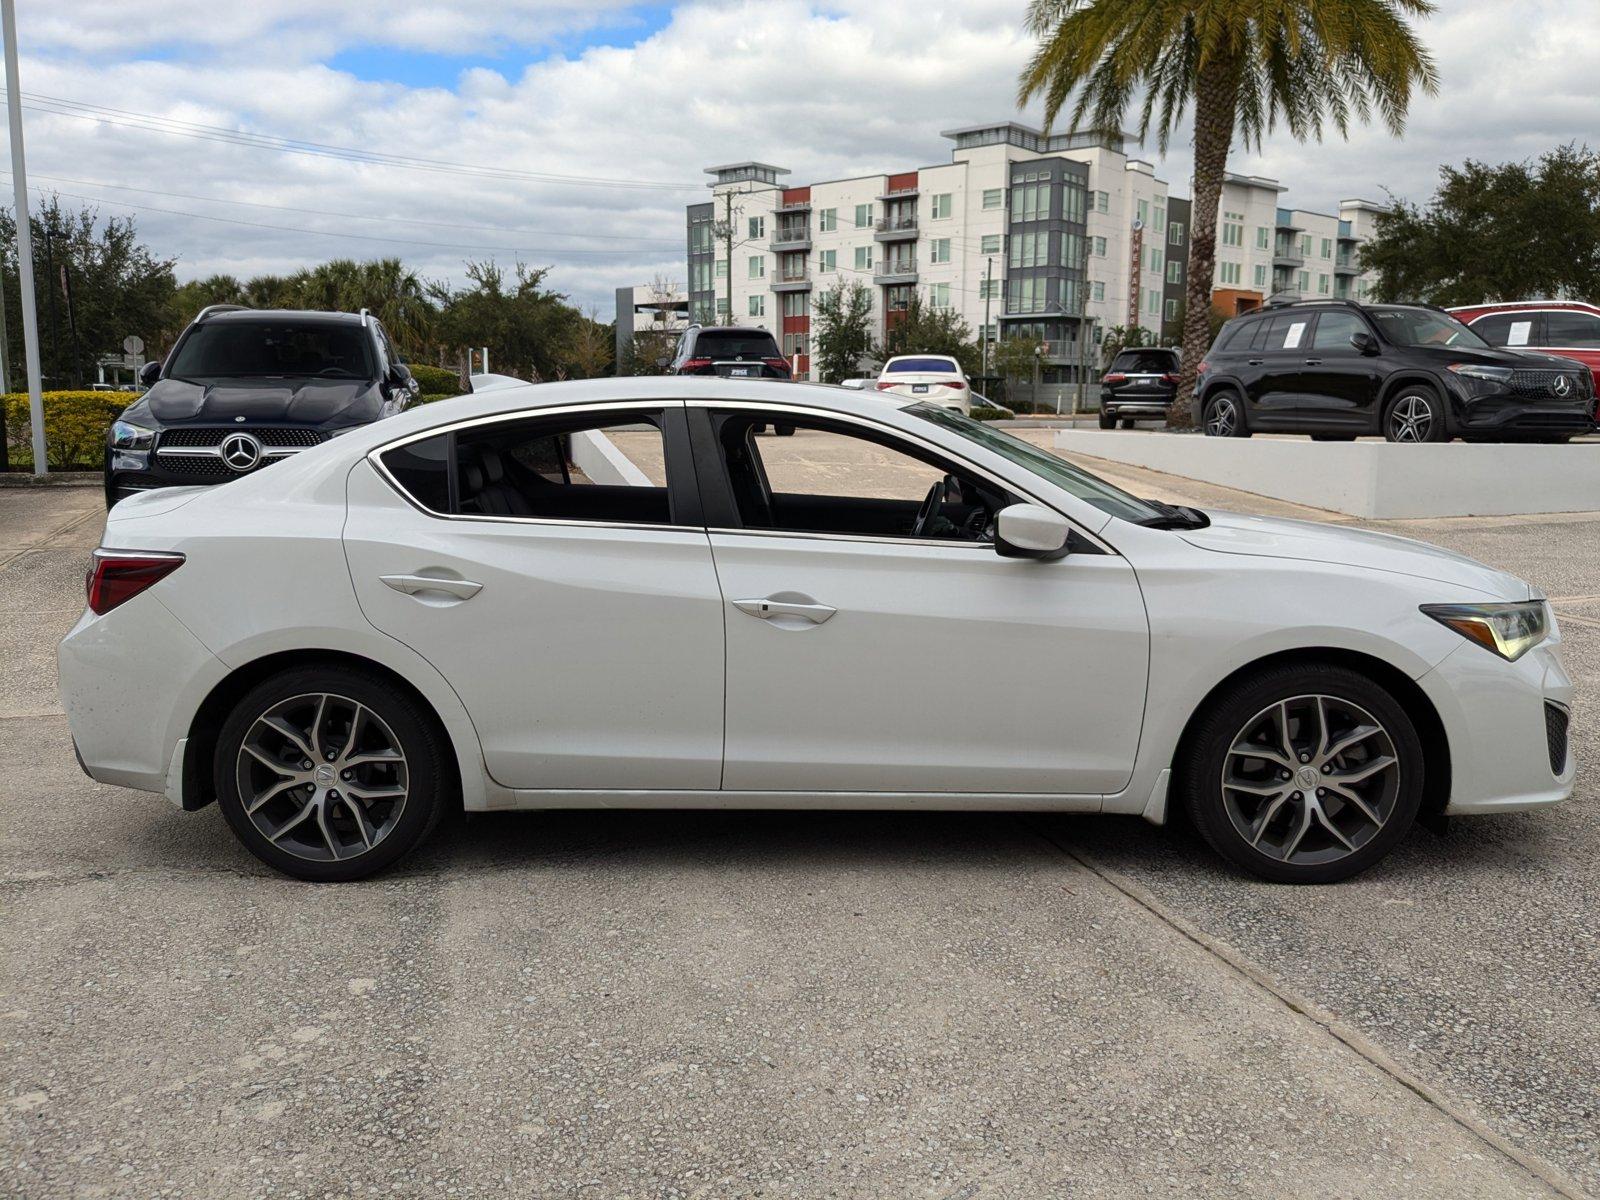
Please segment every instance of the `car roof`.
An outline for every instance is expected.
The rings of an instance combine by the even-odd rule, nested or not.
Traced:
[[[275,321],[291,320],[311,324],[360,324],[364,322],[361,314],[313,310],[260,309],[238,309],[212,313],[205,318],[205,324],[220,323],[247,323],[266,320]]]
[[[1450,306],[1447,311],[1488,313],[1498,311],[1534,311],[1567,309],[1586,312],[1600,312],[1600,305],[1585,301],[1563,300],[1520,300],[1516,301],[1488,302],[1474,304]]]

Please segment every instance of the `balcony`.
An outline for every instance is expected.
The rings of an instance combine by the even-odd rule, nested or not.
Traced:
[[[813,206],[808,199],[803,201],[796,201],[780,204],[775,211],[779,213],[790,213],[809,212]]]
[[[913,240],[918,237],[918,223],[915,214],[905,216],[880,218],[876,223],[874,229],[874,239],[879,242],[887,242]]]
[[[787,226],[779,226],[775,228],[769,248],[775,252],[811,249],[811,235],[808,225],[795,224]]]
[[[1273,267],[1278,268],[1285,268],[1292,269],[1304,266],[1305,259],[1302,253],[1293,243],[1281,241],[1274,247],[1273,260]]]
[[[809,271],[804,271],[797,272],[789,271],[773,276],[770,285],[770,290],[781,293],[787,292],[806,291],[812,289],[812,279]]]
[[[1334,266],[1335,275],[1347,275],[1352,276],[1360,274],[1361,270],[1360,265],[1352,258],[1343,256],[1336,259]]]
[[[919,195],[919,187],[912,187],[886,192],[875,198],[880,202],[886,203],[901,200],[913,200]]]
[[[918,277],[915,257],[906,256],[887,259],[874,265],[874,284],[885,286],[916,282]]]

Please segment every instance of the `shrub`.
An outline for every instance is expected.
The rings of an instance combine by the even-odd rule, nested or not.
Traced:
[[[102,466],[104,441],[108,427],[136,397],[130,393],[95,391],[58,391],[43,393],[47,466],[58,470],[76,468],[98,469]],[[26,392],[4,395],[6,434],[11,464],[15,467],[32,466],[30,405]]]
[[[974,407],[970,414],[973,419],[981,421],[989,421],[1009,418],[1010,414],[1006,410],[992,406],[979,405]]]
[[[424,391],[418,398],[418,402],[424,404],[434,403],[439,401],[452,399],[457,397],[458,393],[452,392],[447,393],[431,392]]]
[[[458,375],[455,370],[422,364],[413,364],[407,363],[407,367],[420,386],[424,395],[430,398],[461,394]]]

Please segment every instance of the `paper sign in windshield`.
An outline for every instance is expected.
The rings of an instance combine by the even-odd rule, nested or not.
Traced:
[[[1510,323],[1508,346],[1528,346],[1532,322],[1528,321]]]

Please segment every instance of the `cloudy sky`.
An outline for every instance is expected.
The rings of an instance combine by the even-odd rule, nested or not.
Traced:
[[[683,275],[683,206],[705,197],[705,165],[755,158],[791,168],[793,183],[949,161],[939,129],[1008,117],[1036,124],[1040,113],[1015,109],[1015,75],[1031,48],[1020,29],[1025,0],[701,0],[673,5],[586,0],[17,0],[30,183],[110,213],[135,213],[146,241],[177,260],[179,277],[282,271],[337,255],[401,255],[431,278],[458,278],[464,259],[491,257],[551,266],[555,284],[609,320],[615,286]],[[1233,169],[1280,178],[1294,206],[1324,210],[1348,195],[1426,197],[1443,162],[1525,158],[1564,141],[1600,138],[1600,4],[1593,0],[1444,0],[1422,30],[1444,75],[1441,95],[1417,103],[1403,142],[1373,128],[1318,146],[1275,137],[1256,155],[1235,147]],[[1159,168],[1178,194],[1189,194],[1186,136]],[[348,161],[345,149],[407,162]]]

